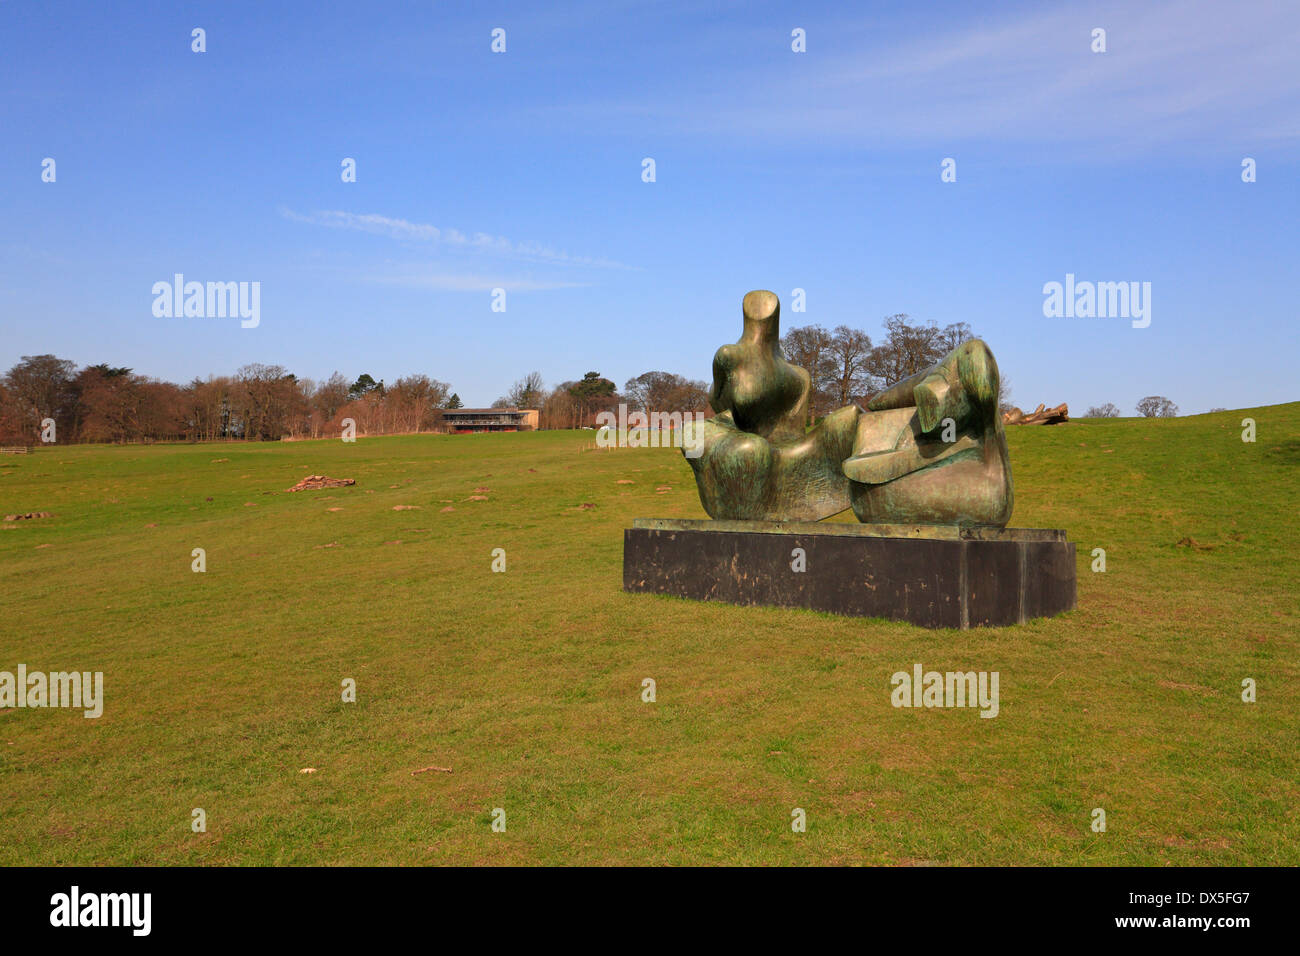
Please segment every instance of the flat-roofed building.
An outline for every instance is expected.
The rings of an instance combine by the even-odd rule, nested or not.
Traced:
[[[537,429],[539,420],[539,409],[499,408],[477,409],[461,408],[442,410],[442,418],[444,423],[452,433],[496,432],[505,431],[529,431]]]

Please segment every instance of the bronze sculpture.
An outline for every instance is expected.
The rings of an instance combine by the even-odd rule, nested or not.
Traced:
[[[744,330],[738,343],[721,346],[714,357],[711,402],[716,416],[695,426],[684,442],[699,457],[688,456],[705,510],[712,518],[766,521],[816,521],[852,507],[860,522],[1005,527],[1013,508],[1012,480],[1004,433],[997,407],[999,387],[997,361],[981,340],[963,342],[936,365],[896,384],[870,399],[865,411],[855,404],[838,409],[806,429],[812,380],[805,370],[786,361],[780,350],[779,301],[771,291],[752,291],[743,301]]]

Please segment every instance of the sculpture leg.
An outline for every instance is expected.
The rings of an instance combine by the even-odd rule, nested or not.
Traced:
[[[690,422],[685,425],[684,448],[698,449],[700,454],[686,458],[694,472],[702,505],[711,518],[755,518],[765,512],[773,460],[772,446],[760,436],[737,429],[729,415],[725,414],[699,423]]]

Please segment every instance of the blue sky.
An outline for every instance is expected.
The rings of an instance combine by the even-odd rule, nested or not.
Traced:
[[[918,321],[967,322],[992,346],[1021,406],[1115,402],[1129,415],[1140,396],[1163,393],[1189,413],[1297,400],[1296,278],[1300,244],[1300,7],[1293,3],[992,4],[694,3],[81,3],[0,1],[0,368],[37,352],[183,381],[256,361],[282,364],[303,377],[426,374],[449,382],[469,405],[487,404],[534,368],[551,385],[595,369],[618,383],[653,368],[707,380],[715,347],[738,338],[743,293],[769,287],[783,300],[783,326],[850,324],[879,336],[882,317],[904,311]],[[1151,282],[1151,325],[1139,330],[1124,318],[1044,318],[1042,286],[1070,273],[1082,280]],[[151,286],[178,272],[191,280],[261,282],[261,321],[153,317]],[[788,310],[793,288],[806,289],[807,313]],[[491,288],[507,289],[507,311],[491,311]],[[957,182],[940,182],[940,162],[956,159]],[[343,158],[357,160],[357,182],[340,181]],[[206,53],[191,52],[192,28],[206,29]],[[490,52],[494,27],[506,29],[506,53]],[[1241,182],[1242,158],[1256,160],[1257,182]],[[793,28],[806,30],[807,53],[791,52]],[[1091,52],[1093,29],[1106,29],[1106,53]],[[56,182],[41,182],[43,158],[56,159]],[[642,182],[642,158],[656,160],[656,182]]]

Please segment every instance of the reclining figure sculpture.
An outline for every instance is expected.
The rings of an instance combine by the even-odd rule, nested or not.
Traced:
[[[809,372],[785,360],[780,349],[779,300],[770,291],[752,291],[743,300],[744,331],[738,342],[720,347],[714,357],[711,402],[716,417],[686,426],[697,431],[684,437],[683,447],[696,449],[697,458],[687,454],[705,511],[714,519],[816,522],[851,507],[860,522],[1005,527],[1013,509],[1013,488],[1008,453],[998,408],[999,380],[997,364],[989,348],[980,340],[965,341],[936,365],[891,386],[868,401],[866,411],[854,404],[838,409],[807,428],[811,383]]]

